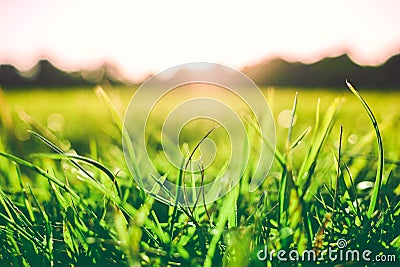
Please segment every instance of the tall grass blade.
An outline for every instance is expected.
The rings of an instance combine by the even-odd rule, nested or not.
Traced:
[[[301,195],[304,196],[311,182],[310,180],[314,172],[318,158],[320,152],[332,129],[341,100],[336,98],[325,113],[324,117],[320,125],[319,118],[319,108],[317,108],[317,114],[315,126],[314,130],[315,130],[312,142],[309,149],[308,153],[303,162],[298,174],[297,184],[299,188]]]
[[[101,99],[106,105],[108,109],[111,114],[113,120],[116,125],[121,132],[122,134],[123,124],[123,123],[118,113],[111,100],[107,94],[101,86],[96,86],[94,89],[95,93],[99,99]]]
[[[47,157],[53,159],[67,159],[71,160],[73,159],[81,161],[91,165],[100,170],[110,179],[115,186],[119,197],[121,198],[121,191],[115,176],[109,169],[102,164],[95,160],[83,156],[72,154],[50,154],[41,153],[37,154],[33,154],[31,155],[35,157],[38,156],[42,156]],[[93,177],[94,180],[94,177],[90,174],[89,177]],[[88,172],[86,171],[85,175]],[[82,165],[81,168],[83,168]]]
[[[372,123],[375,130],[377,140],[378,152],[378,163],[375,181],[372,195],[367,213],[368,218],[371,218],[376,208],[379,196],[379,192],[380,192],[383,175],[384,165],[384,152],[382,140],[378,124],[374,115],[370,108],[366,102],[363,98],[346,79],[346,84],[351,91],[359,100],[366,111]]]
[[[290,146],[292,131],[295,116],[297,105],[298,92],[297,91],[294,99],[291,116],[290,122],[286,144],[286,163],[283,170],[280,183],[279,190],[279,220],[281,228],[286,227],[288,218],[289,196],[289,191],[294,187],[288,188],[290,183],[293,187],[293,183],[288,182],[288,179],[292,179],[292,172],[293,170]]]

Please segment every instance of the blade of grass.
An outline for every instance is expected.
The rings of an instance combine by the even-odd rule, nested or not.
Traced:
[[[73,197],[78,200],[82,199],[69,187],[61,181],[51,175],[37,166],[27,161],[10,154],[6,153],[0,151],[0,156],[6,157],[7,158],[15,162],[28,168],[50,180],[56,184],[58,186],[62,188],[66,191]]]
[[[341,100],[336,98],[330,106],[326,112],[322,121],[322,125],[319,125],[319,103],[318,101],[317,110],[316,121],[314,129],[315,130],[312,142],[308,153],[303,162],[301,167],[299,171],[297,183],[301,194],[300,195],[304,196],[310,184],[310,179],[314,172],[319,153],[321,152],[322,148],[330,133],[332,129]]]
[[[114,175],[109,169],[102,164],[93,159],[78,155],[72,154],[60,154],[40,153],[35,153],[37,154],[32,154],[33,157],[42,156],[47,157],[53,159],[74,159],[85,162],[86,163],[91,165],[105,173],[106,175],[112,182],[115,186],[119,197],[121,198],[121,191],[115,176]],[[91,174],[90,177],[92,177]]]
[[[115,124],[116,124],[118,128],[121,132],[122,134],[123,124],[119,114],[118,113],[111,100],[107,94],[101,86],[96,86],[94,89],[96,96],[103,101],[106,105],[108,109],[112,116],[112,118]]]
[[[34,214],[28,195],[24,186],[23,186],[20,169],[18,165],[14,163],[18,179],[20,187],[23,193],[24,197],[24,204],[30,218],[32,222],[35,222],[35,218]]]
[[[339,146],[338,148],[337,167],[337,173],[335,190],[334,195],[333,207],[333,211],[334,213],[337,203],[338,194],[341,174],[341,157],[342,145],[343,129],[343,125],[341,125],[340,128]]]
[[[219,125],[215,125],[217,126],[212,127],[202,138],[197,144],[192,151],[187,161],[183,170],[182,180],[183,191],[184,195],[185,205],[189,207],[187,191],[186,190],[186,182],[185,180],[186,176],[186,172],[190,163],[191,163],[193,157],[195,153],[200,146],[207,138],[213,131],[219,127]],[[188,207],[189,212],[193,215],[192,210],[189,208]]]
[[[287,139],[285,144],[286,154],[285,165],[282,174],[279,189],[279,219],[280,227],[283,228],[287,226],[288,215],[289,197],[288,190],[289,192],[288,177],[292,180],[292,162],[290,150],[290,146],[292,131],[297,105],[298,92],[296,92],[293,103],[290,122]]]
[[[284,156],[279,152],[273,144],[271,144],[271,140],[267,139],[261,132],[259,127],[256,121],[255,121],[248,116],[243,116],[243,118],[248,125],[252,128],[258,136],[262,138],[263,142],[266,142],[267,146],[270,150],[274,152],[274,156],[282,167],[286,164]]]
[[[233,212],[237,201],[239,189],[239,184],[237,184],[227,195],[224,201],[220,210],[220,213],[218,217],[218,221],[214,230],[215,231],[210,243],[205,260],[204,265],[206,267],[212,266],[212,261],[216,252],[216,248],[224,230],[226,224],[230,216],[232,216],[232,210]]]
[[[367,213],[368,218],[371,218],[376,209],[377,201],[378,203],[379,194],[381,187],[382,180],[384,167],[384,152],[382,140],[378,124],[374,115],[370,108],[366,102],[363,98],[346,79],[346,84],[351,91],[359,100],[366,111],[372,123],[375,130],[377,140],[378,152],[378,163],[375,181],[372,195]]]
[[[28,132],[48,146],[50,148],[56,152],[61,155],[65,155],[64,151],[52,142],[43,136],[33,131],[29,130],[28,131]],[[71,163],[76,167],[86,174],[89,177],[94,180],[95,180],[93,176],[89,173],[80,165],[75,161],[74,160],[70,160]]]
[[[307,127],[298,137],[291,145],[290,148],[290,150],[292,150],[299,145],[304,138],[308,135],[311,130],[311,127]]]
[[[132,167],[133,174],[138,182],[141,194],[141,197],[145,198],[145,194],[143,190],[144,186],[140,173],[139,168],[137,164],[136,155],[133,149],[133,144],[132,146],[131,138],[128,132],[124,126],[124,123],[121,118],[108,95],[101,86],[96,86],[94,90],[98,98],[102,100],[106,105],[108,109],[111,114],[113,120],[116,125],[122,136],[123,147],[126,154],[126,160],[132,161],[128,164]]]

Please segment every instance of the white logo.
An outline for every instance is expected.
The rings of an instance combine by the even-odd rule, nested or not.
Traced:
[[[273,162],[275,146],[275,126],[271,111],[260,89],[245,75],[224,65],[200,62],[176,66],[161,72],[145,81],[136,92],[129,105],[125,116],[123,141],[124,155],[131,174],[142,189],[159,200],[174,205],[192,206],[198,203],[210,203],[228,193],[239,181],[242,177],[249,177],[249,191],[252,192],[262,184]]]

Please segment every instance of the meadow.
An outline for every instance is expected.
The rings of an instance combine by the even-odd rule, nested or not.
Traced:
[[[211,204],[197,203],[196,207],[169,206],[154,199],[139,188],[126,166],[121,143],[123,115],[136,88],[118,87],[67,89],[25,89],[0,92],[0,262],[6,266],[312,266],[316,265],[367,266],[379,265],[376,255],[389,259],[385,266],[394,265],[400,260],[400,140],[398,133],[400,126],[400,92],[363,91],[360,87],[360,96],[344,85],[340,89],[262,88],[275,119],[277,143],[273,166],[261,188],[249,194],[249,172],[245,173],[237,186],[224,197]],[[323,252],[330,248],[362,251],[370,250],[371,261],[330,259]],[[304,261],[279,259],[276,254],[277,250],[302,252],[308,249],[319,259]],[[266,258],[260,259],[259,252],[268,251]],[[345,240],[345,247],[340,247],[337,240]]]

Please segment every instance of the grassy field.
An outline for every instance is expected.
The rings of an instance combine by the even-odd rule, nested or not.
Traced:
[[[208,205],[199,204],[193,208],[166,206],[147,195],[137,186],[128,170],[123,156],[119,123],[134,92],[134,88],[77,89],[23,90],[0,92],[0,262],[6,266],[251,266],[305,266],[342,264],[346,266],[379,266],[376,256],[393,259],[384,266],[400,261],[400,138],[398,134],[400,127],[400,92],[360,92],[376,119],[379,129],[372,124],[374,120],[358,97],[345,87],[335,90],[306,90],[290,88],[264,88],[263,92],[271,107],[276,122],[277,150],[273,166],[262,187],[252,193],[247,192],[250,173],[246,172],[238,185],[226,196]],[[370,251],[371,261],[332,259],[323,253],[330,248],[345,252],[349,250]],[[318,259],[309,261],[293,260],[284,261],[277,256],[278,250],[298,252],[312,251]],[[299,92],[295,108],[295,116],[291,125],[296,90]],[[345,241],[345,247],[339,247],[339,240]],[[38,134],[29,134],[28,129]]]

